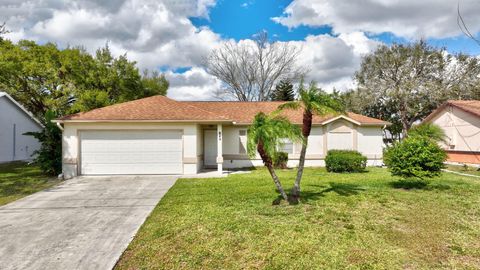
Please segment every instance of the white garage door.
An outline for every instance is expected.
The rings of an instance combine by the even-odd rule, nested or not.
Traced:
[[[141,131],[119,131],[107,130],[105,131],[83,131],[80,133],[81,143],[81,174],[86,175],[119,174],[183,174],[182,155],[182,131],[163,130]]]

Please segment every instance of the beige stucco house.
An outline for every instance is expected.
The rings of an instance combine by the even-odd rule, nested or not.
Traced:
[[[114,105],[64,117],[55,121],[63,130],[63,173],[66,178],[80,175],[127,174],[194,174],[205,168],[210,168],[219,170],[263,165],[260,158],[249,159],[246,153],[247,129],[256,114],[261,111],[269,113],[277,109],[281,102],[198,102],[176,101],[163,96],[156,96]],[[355,149],[367,156],[370,165],[381,164],[382,154],[382,130],[388,122],[352,113],[348,113],[344,115],[327,117],[315,117],[307,151],[306,166],[323,166],[326,153],[330,149]],[[289,166],[297,166],[301,145],[286,141],[282,150],[289,153]],[[285,111],[284,115],[297,124],[302,124],[302,111]]]
[[[448,161],[452,162],[472,164],[480,164],[480,101],[476,100],[450,100],[445,103],[427,117],[423,122],[428,122],[433,123],[441,127],[445,132],[447,136],[447,142],[442,144],[448,154]]]

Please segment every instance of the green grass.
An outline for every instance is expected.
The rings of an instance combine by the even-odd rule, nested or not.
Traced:
[[[36,165],[29,165],[24,162],[13,162],[9,163],[0,164],[0,205],[3,205],[49,187],[53,186],[59,182],[56,178],[45,176]]]
[[[449,170],[473,175],[480,176],[480,171],[478,167],[469,166],[453,165],[447,165],[446,169]]]
[[[480,269],[480,181],[472,178],[446,173],[425,185],[414,182],[400,182],[384,169],[370,168],[368,173],[342,174],[327,173],[324,169],[306,168],[303,182],[303,202],[294,206],[285,205],[271,206],[277,196],[272,181],[264,169],[254,171],[250,174],[240,174],[221,179],[179,179],[158,205],[144,224],[117,264],[116,269],[456,269]],[[291,187],[295,173],[294,169],[278,172],[286,187]]]

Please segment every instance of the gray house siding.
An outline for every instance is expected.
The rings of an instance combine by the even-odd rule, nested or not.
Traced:
[[[32,160],[32,153],[40,147],[40,143],[36,139],[31,136],[22,135],[26,132],[35,131],[39,131],[43,128],[36,121],[21,108],[9,99],[9,97],[5,95],[0,95],[0,162],[5,162],[21,160]]]

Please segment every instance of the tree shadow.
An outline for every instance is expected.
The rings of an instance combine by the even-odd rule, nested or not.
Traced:
[[[341,183],[329,182],[328,185],[308,185],[308,187],[312,187],[319,190],[313,190],[301,191],[300,198],[296,198],[289,196],[289,205],[295,205],[301,202],[304,203],[310,201],[314,201],[319,199],[329,193],[333,192],[340,196],[344,196],[348,197],[349,196],[358,195],[360,192],[366,190],[360,186],[355,184]],[[282,203],[282,196],[278,196],[272,203],[274,205],[278,205]]]
[[[418,179],[400,179],[402,180],[394,181],[389,183],[390,186],[397,189],[412,190],[447,190],[452,188],[449,185],[436,183],[432,183],[429,181],[422,180]]]

